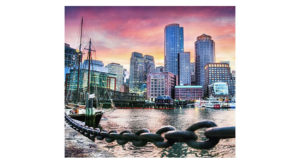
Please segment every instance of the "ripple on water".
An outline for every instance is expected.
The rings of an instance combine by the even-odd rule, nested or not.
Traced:
[[[219,127],[228,126],[235,126],[235,114],[234,110],[207,110],[192,108],[187,109],[159,110],[118,109],[111,113],[105,114],[106,119],[101,121],[101,126],[107,130],[117,130],[118,132],[129,129],[134,132],[140,129],[145,128],[149,129],[153,133],[163,126],[167,125],[171,125],[180,130],[184,130],[194,123],[203,120],[210,120],[215,122]],[[103,140],[97,142],[99,147],[111,153],[117,157],[227,157],[235,157],[235,139],[226,139],[224,140],[220,140],[219,144],[209,150],[201,150],[190,148],[184,143],[176,143],[171,147],[163,149],[155,147],[153,144],[149,143],[143,147],[136,147],[129,143],[122,146],[118,145],[116,142],[108,143]],[[197,135],[203,136],[204,130],[202,129],[196,131]]]

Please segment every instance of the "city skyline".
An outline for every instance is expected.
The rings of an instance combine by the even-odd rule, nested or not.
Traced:
[[[79,44],[80,24],[81,17],[84,17],[83,34],[83,47],[86,47],[88,39],[91,38],[97,53],[95,59],[103,61],[105,65],[114,62],[119,63],[129,70],[131,53],[135,51],[150,55],[154,57],[156,66],[164,66],[164,27],[169,24],[173,23],[177,23],[184,28],[184,51],[191,51],[191,62],[194,62],[195,54],[194,42],[196,41],[196,38],[204,33],[212,36],[216,44],[216,62],[225,61],[230,61],[231,69],[235,70],[235,7],[65,7],[65,42],[78,49]]]

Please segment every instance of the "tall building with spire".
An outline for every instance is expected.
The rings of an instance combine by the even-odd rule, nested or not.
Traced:
[[[170,72],[174,74],[174,75],[178,75],[178,54],[184,52],[184,36],[183,27],[180,27],[179,24],[170,24],[166,26],[164,30],[164,67],[166,72]]]
[[[215,42],[213,41],[211,36],[205,34],[201,34],[203,35],[197,37],[197,41],[195,43],[195,71],[196,81],[196,85],[204,86],[205,82],[205,70],[204,68],[206,64],[215,62]]]

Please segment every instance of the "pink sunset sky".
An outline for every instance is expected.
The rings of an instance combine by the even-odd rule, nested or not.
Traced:
[[[71,44],[71,47],[78,49],[80,37],[80,24],[82,16],[84,20],[83,31],[83,48],[87,48],[89,39],[91,38],[93,46],[96,52],[93,57],[104,62],[105,66],[111,62],[120,63],[129,71],[131,53],[135,51],[145,54],[154,56],[156,66],[164,66],[164,27],[169,24],[173,23],[177,23],[184,28],[184,51],[191,52],[191,62],[195,61],[195,47],[194,43],[198,35],[205,34],[210,35],[215,42],[216,57],[216,61],[230,61],[231,68],[235,71],[235,7],[203,7],[199,6],[187,7],[83,7],[67,6],[65,9],[65,43]]]

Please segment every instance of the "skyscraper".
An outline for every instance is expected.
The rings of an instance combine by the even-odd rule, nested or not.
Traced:
[[[144,58],[142,54],[137,52],[132,52],[132,55],[130,61],[130,76],[129,87],[129,91],[132,93],[140,93],[142,88],[142,86],[144,83]]]
[[[146,85],[147,75],[153,72],[155,72],[155,65],[153,56],[147,55],[143,56],[143,53],[133,52],[130,60],[130,67],[129,86],[129,91],[132,93],[138,93],[141,95],[143,95],[145,93],[146,89]]]
[[[179,79],[178,77],[179,83],[179,85],[191,85],[191,76],[190,59],[190,52],[181,52],[183,53],[179,53],[178,58],[179,59],[178,61],[179,71],[178,69],[179,75],[178,73]]]
[[[184,40],[183,35],[184,37],[183,28],[184,27],[180,27],[179,24],[170,24],[165,27],[164,32],[164,66],[166,72],[170,72],[174,74],[174,75],[178,75],[178,54],[184,52]]]
[[[195,85],[196,80],[195,79],[195,63],[194,62],[190,64],[192,65],[190,66],[191,68],[191,85]]]
[[[211,36],[204,34],[202,35],[197,37],[197,41],[195,43],[195,67],[196,85],[204,86],[205,82],[205,73],[204,66],[209,63],[214,63],[215,61],[215,44],[211,37]]]
[[[154,57],[149,55],[145,55],[144,57],[145,69],[144,68],[145,72],[145,73],[144,77],[146,82],[147,76],[150,72],[151,73],[155,72],[155,66]]]
[[[118,63],[111,63],[107,65],[106,68],[108,69],[108,73],[111,73],[116,75],[116,89],[117,91],[121,91],[121,88],[124,82],[124,70],[123,66]]]

